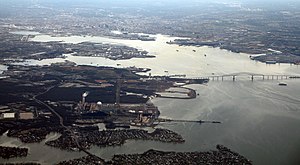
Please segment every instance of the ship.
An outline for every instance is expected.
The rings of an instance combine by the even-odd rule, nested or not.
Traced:
[[[274,61],[267,61],[264,63],[269,64],[276,64],[278,62]]]
[[[287,83],[281,82],[277,85],[282,86],[287,86]]]

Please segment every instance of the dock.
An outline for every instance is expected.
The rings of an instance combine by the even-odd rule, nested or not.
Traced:
[[[170,119],[158,118],[157,121],[160,122],[176,122],[191,123],[200,123],[198,124],[207,123],[214,123],[221,124],[221,123],[220,121],[216,121],[202,120],[187,120],[181,119],[183,120],[179,119]]]

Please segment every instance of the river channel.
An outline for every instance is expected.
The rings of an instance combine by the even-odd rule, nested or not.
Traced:
[[[222,124],[171,123],[166,123],[158,126],[176,131],[182,135],[186,142],[182,144],[172,144],[149,141],[129,141],[122,146],[102,148],[92,147],[91,152],[105,159],[110,159],[114,154],[123,153],[140,153],[150,149],[154,149],[170,151],[205,151],[215,149],[215,144],[222,144],[245,156],[256,164],[296,164],[300,151],[300,81],[291,79],[287,80],[256,80],[252,82],[247,75],[234,82],[229,80],[223,81],[211,81],[206,85],[189,85],[200,94],[196,99],[186,100],[156,98],[152,100],[160,109],[162,117],[177,119],[202,120],[220,120]],[[166,44],[166,42],[175,39],[164,35],[154,35],[157,41],[143,41],[114,39],[103,37],[85,36],[52,37],[48,35],[39,34],[30,40],[34,42],[60,41],[69,43],[90,42],[120,44],[138,48],[147,51],[157,58],[139,58],[117,61],[96,57],[81,57],[69,55],[64,59],[29,60],[21,64],[30,65],[42,65],[67,60],[86,65],[122,67],[134,66],[151,68],[152,75],[178,74],[185,74],[189,77],[200,77],[245,72],[264,74],[279,74],[300,75],[300,66],[287,64],[268,65],[250,60],[248,54],[235,53],[217,48],[206,47],[184,47]],[[21,161],[36,161],[46,164],[52,164],[61,161],[83,156],[83,153],[73,153],[56,149],[40,144],[23,144],[16,139],[9,138],[4,135],[0,139],[0,145],[5,145],[25,146],[30,148],[30,155],[25,158],[2,160],[6,162]],[[278,86],[279,81],[284,81],[288,86]]]

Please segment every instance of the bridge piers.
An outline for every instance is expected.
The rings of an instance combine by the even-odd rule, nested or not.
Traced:
[[[237,81],[238,76],[245,77],[246,77],[252,81],[259,80],[279,80],[288,79],[293,76],[283,75],[279,75],[281,74],[275,75],[267,75],[269,74],[263,75],[264,74],[247,73],[242,72],[240,73],[224,75],[217,75],[209,76],[208,78],[213,81],[223,81],[228,80]],[[295,77],[297,77],[296,75]]]

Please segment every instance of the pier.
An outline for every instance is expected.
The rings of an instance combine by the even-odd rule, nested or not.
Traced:
[[[158,118],[157,121],[160,122],[176,122],[191,123],[200,123],[198,124],[207,123],[216,123],[220,124],[222,122],[218,121],[214,121],[202,120],[187,120],[181,119],[183,120],[177,119],[170,119]]]

